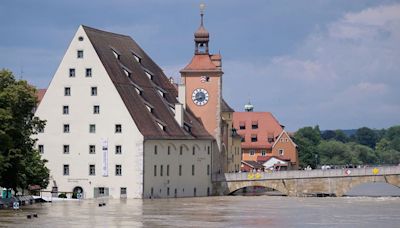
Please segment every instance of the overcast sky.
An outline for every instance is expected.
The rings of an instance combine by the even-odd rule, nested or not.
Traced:
[[[354,0],[299,0],[293,1],[277,0],[273,1],[265,0],[242,1],[228,0],[206,0],[205,25],[210,33],[210,48],[213,53],[221,53],[223,57],[223,94],[226,101],[237,111],[242,111],[245,104],[250,100],[256,111],[271,111],[290,132],[301,127],[319,125],[321,129],[346,129],[366,126],[372,128],[386,128],[400,123],[400,1]],[[73,36],[80,24],[131,36],[169,76],[179,78],[179,70],[189,62],[193,54],[193,33],[199,26],[199,1],[181,0],[149,0],[145,1],[127,0],[95,0],[91,1],[73,0],[58,1],[50,0],[0,0],[0,68],[7,68],[39,88],[47,88]]]

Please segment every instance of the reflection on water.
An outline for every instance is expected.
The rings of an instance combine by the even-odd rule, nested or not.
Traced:
[[[16,212],[10,210],[0,210],[0,226],[21,227],[116,227],[124,226],[135,227],[270,227],[333,227],[397,227],[400,223],[400,198],[396,197],[377,198],[357,197],[329,198],[307,198],[268,196],[228,196],[222,197],[187,198],[177,199],[136,200],[132,199],[124,200],[96,200],[70,201],[30,205]],[[40,218],[27,219],[26,214],[37,213]],[[107,206],[101,207],[97,206],[99,202],[105,202]]]

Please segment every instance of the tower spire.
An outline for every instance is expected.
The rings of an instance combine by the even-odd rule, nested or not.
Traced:
[[[208,46],[209,38],[209,34],[207,30],[205,29],[204,24],[204,13],[205,5],[206,4],[202,3],[200,5],[200,15],[201,17],[200,26],[194,34],[195,48],[195,54],[208,54],[209,52]]]

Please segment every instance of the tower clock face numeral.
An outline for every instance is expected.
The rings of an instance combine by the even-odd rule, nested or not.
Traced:
[[[204,89],[200,88],[196,89],[195,89],[192,94],[192,99],[195,104],[199,106],[203,106],[204,105],[208,102],[209,98],[209,96],[208,92]]]

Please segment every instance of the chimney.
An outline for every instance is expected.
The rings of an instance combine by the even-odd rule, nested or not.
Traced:
[[[183,119],[184,113],[183,104],[179,103],[176,103],[175,106],[175,119],[181,128],[182,126],[183,128],[184,122],[184,117]]]
[[[181,103],[182,104],[184,109],[186,109],[186,98],[185,85],[183,84],[178,84],[178,99],[179,103]]]

